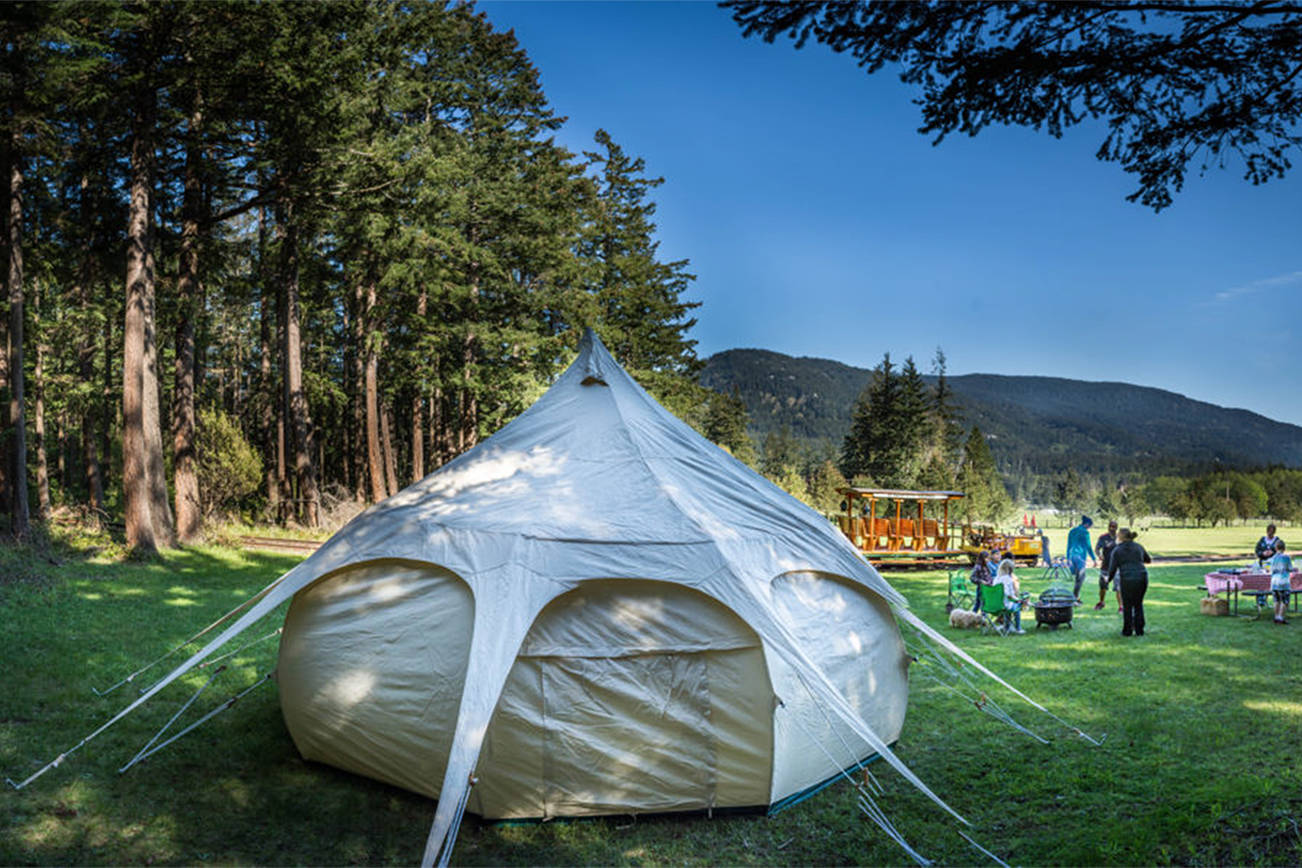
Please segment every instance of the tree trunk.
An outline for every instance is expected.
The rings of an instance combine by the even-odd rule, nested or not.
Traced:
[[[55,467],[56,477],[62,490],[67,491],[70,487],[67,475],[68,468],[67,455],[67,414],[61,412],[56,417],[55,441],[56,445],[56,463]]]
[[[356,279],[354,283],[350,329],[351,342],[350,355],[351,408],[352,424],[350,428],[350,460],[354,500],[364,504],[367,499],[367,481],[369,472],[367,427],[366,390],[366,330],[364,313],[366,294],[362,279]]]
[[[372,319],[376,298],[376,286],[373,278],[368,280],[363,316],[365,333],[365,398],[367,461],[373,503],[385,499],[389,493],[386,484],[380,437],[380,416],[378,402],[378,351],[376,345],[379,336],[372,333]]]
[[[195,459],[196,414],[195,409],[195,318],[199,309],[199,233],[202,205],[202,192],[199,174],[199,140],[203,114],[198,107],[200,97],[195,96],[196,107],[191,116],[184,172],[184,188],[182,210],[182,237],[179,255],[177,284],[178,316],[176,332],[175,379],[173,402],[173,432],[176,529],[179,540],[188,543],[198,538],[202,529],[202,514]]]
[[[11,492],[12,472],[9,466],[10,446],[9,439],[11,424],[8,403],[0,403],[0,509],[9,511],[12,501]],[[7,394],[10,386],[9,371],[9,358],[11,350],[8,316],[0,316],[0,395]],[[0,182],[0,214],[4,215],[0,220],[0,226],[6,233],[7,240],[8,215],[10,208],[10,184]],[[6,148],[0,152],[4,158],[3,166],[8,168],[10,160],[8,142],[0,142]],[[4,299],[8,300],[6,286]]]
[[[440,466],[452,460],[459,453],[457,448],[460,437],[460,428],[459,423],[454,426],[453,413],[457,410],[459,397],[458,392],[453,391],[448,395],[440,389],[436,391],[438,399],[440,426]]]
[[[443,402],[442,389],[435,385],[428,400],[429,438],[429,448],[431,464],[434,469],[441,467],[446,461],[444,453],[444,442]],[[437,364],[433,368],[437,377]]]
[[[278,392],[275,387],[272,365],[271,312],[272,298],[263,272],[259,332],[260,368],[259,366],[261,395],[260,406],[260,426],[264,451],[264,476],[268,499],[267,512],[278,519],[280,510],[280,498],[279,475],[277,471],[278,437],[275,408]],[[260,215],[260,237],[262,232]]]
[[[412,463],[412,483],[416,482],[424,477],[424,448],[425,442],[424,423],[423,377],[418,374],[415,393],[411,403],[412,415],[411,453]],[[427,310],[428,296],[426,286],[422,283],[418,297],[416,311],[420,328],[424,327]],[[425,367],[423,362],[417,366],[419,371],[423,371]]]
[[[151,92],[138,108],[133,131],[131,162],[132,171],[128,218],[127,281],[123,344],[123,495],[126,538],[129,548],[139,553],[154,553],[157,549],[151,505],[145,430],[146,342],[151,339],[152,279],[146,272],[150,199],[150,166],[151,146],[148,136],[152,123],[153,97]]]
[[[412,423],[411,442],[411,480],[414,484],[425,476],[424,463],[424,447],[425,443],[424,418],[425,403],[418,392],[411,402]]]
[[[90,386],[95,380],[94,362],[95,346],[90,327],[91,319],[90,284],[94,273],[91,246],[93,222],[87,200],[90,183],[87,175],[81,177],[81,259],[77,274],[77,284],[73,290],[82,319],[83,327],[79,330],[78,371],[82,382]],[[82,413],[81,442],[89,503],[95,510],[103,510],[104,503],[102,478],[95,436],[97,413],[93,397],[88,398]]]
[[[9,206],[7,217],[7,236],[9,247],[8,280],[9,317],[9,420],[12,438],[9,467],[11,504],[11,532],[20,540],[28,535],[30,520],[26,466],[27,460],[23,349],[24,339],[23,244],[22,230],[23,210],[22,192],[23,176],[21,149],[23,143],[20,131],[14,128],[10,145]]]
[[[125,404],[117,400],[114,379],[114,343],[113,339],[114,323],[111,311],[106,311],[103,320],[103,381],[101,397],[100,427],[99,432],[101,441],[99,446],[103,469],[101,478],[113,478],[115,468],[119,471],[119,476],[125,477],[125,473],[116,464],[112,446],[114,427],[120,432],[125,432],[124,418]],[[123,354],[125,371],[125,337]]]
[[[272,342],[273,297],[270,287],[270,273],[266,261],[266,207],[259,207],[257,224],[258,278],[261,292],[259,306],[259,350],[260,426],[264,463],[264,477],[267,494],[267,514],[279,521],[281,508],[280,478],[284,474],[278,473],[279,436],[276,424],[277,415],[276,411],[278,391],[274,380],[272,360],[274,350]]]
[[[284,369],[290,424],[293,432],[295,472],[304,523],[309,527],[319,527],[319,503],[316,474],[313,459],[312,426],[302,379],[301,315],[299,301],[297,234],[292,204],[288,200],[285,204],[284,249],[285,345]]]
[[[150,501],[150,514],[157,544],[169,548],[175,545],[174,521],[167,489],[163,452],[162,401],[158,356],[157,312],[155,296],[155,278],[156,272],[153,248],[152,226],[148,231],[148,243],[145,250],[146,260],[145,272],[149,280],[149,296],[144,365],[142,375],[144,436],[148,471],[148,489]]]
[[[395,453],[392,435],[393,426],[391,408],[386,404],[382,406],[381,419],[382,437],[385,473],[387,483],[390,494],[396,493],[399,489],[397,479]]]
[[[474,325],[477,320],[478,310],[479,284],[476,265],[472,263],[471,272],[469,309],[467,330],[463,339],[463,353],[462,364],[463,386],[461,408],[461,425],[459,433],[459,451],[463,452],[476,445],[478,434],[478,414],[477,387],[474,381],[474,374],[476,358]]]
[[[49,518],[51,507],[46,439],[44,391],[44,361],[46,350],[43,340],[41,321],[41,299],[39,282],[33,282],[33,297],[34,325],[36,331],[35,358],[33,377],[34,405],[34,443],[38,504],[38,515],[43,521]]]

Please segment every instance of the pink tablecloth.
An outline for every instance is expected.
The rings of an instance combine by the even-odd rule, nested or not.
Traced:
[[[1215,595],[1225,590],[1269,591],[1271,578],[1268,573],[1242,573],[1238,574],[1211,572],[1204,576],[1205,582],[1209,595]],[[1293,571],[1290,576],[1290,584],[1293,591],[1302,592],[1302,571]]]

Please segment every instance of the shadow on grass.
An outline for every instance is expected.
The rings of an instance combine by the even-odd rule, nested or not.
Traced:
[[[1051,738],[1046,746],[1015,733],[924,678],[915,665],[909,713],[897,752],[924,780],[973,822],[975,838],[1012,864],[1298,864],[1302,846],[1284,821],[1302,788],[1302,764],[1280,744],[1302,729],[1302,670],[1297,666],[1298,634],[1291,626],[1198,615],[1200,566],[1154,568],[1147,637],[1122,639],[1116,611],[1077,611],[1073,629],[1002,638],[952,630],[945,619],[945,577],[937,572],[889,576],[922,618],[1062,717],[1108,740],[1093,748],[996,688],[989,692],[1018,719]],[[0,794],[0,864],[166,863],[281,864],[411,864],[419,859],[434,807],[428,799],[299,759],[282,722],[274,685],[262,689],[126,775],[116,773],[206,677],[190,675],[26,790]],[[8,628],[0,638],[0,772],[25,777],[130,701],[124,690],[100,700],[91,694],[205,625],[299,561],[299,556],[202,548],[165,554],[158,562],[73,565],[52,585],[0,587]],[[842,783],[771,819],[761,816],[628,818],[508,825],[466,820],[453,860],[470,864],[904,864],[904,854],[858,814],[853,791]],[[883,770],[881,803],[907,839],[940,863],[972,864],[984,859],[956,835],[956,824],[894,774]],[[274,641],[243,653],[180,724],[254,681],[275,663]]]

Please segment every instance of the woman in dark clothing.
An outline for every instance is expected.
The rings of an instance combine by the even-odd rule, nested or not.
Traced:
[[[1123,611],[1123,636],[1144,635],[1145,621],[1143,609],[1143,599],[1148,586],[1148,577],[1145,565],[1151,562],[1151,557],[1143,547],[1134,541],[1136,534],[1129,528],[1121,528],[1118,534],[1119,542],[1110,554],[1108,578],[1110,582],[1120,575],[1119,586]]]

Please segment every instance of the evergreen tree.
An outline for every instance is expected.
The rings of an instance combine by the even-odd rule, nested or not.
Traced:
[[[581,326],[591,324],[657,398],[747,461],[755,461],[743,404],[735,397],[713,396],[697,383],[687,262],[662,262],[655,240],[653,191],[662,182],[600,132],[594,150],[580,159],[553,141],[560,125],[521,46],[467,5],[255,3],[220,4],[13,4],[0,14],[5,41],[0,96],[7,307],[0,318],[14,356],[0,352],[0,389],[9,418],[0,477],[4,503],[33,469],[42,505],[77,500],[124,511],[132,548],[143,551],[169,542],[170,487],[183,537],[197,533],[205,474],[197,465],[197,421],[220,411],[262,455],[267,472],[260,495],[238,494],[239,507],[315,524],[334,497],[381,497],[477,442],[536,398],[571,356]],[[32,420],[31,456],[8,467]]]
[[[789,429],[784,427],[770,432],[764,440],[759,471],[769,478],[775,480],[790,468],[796,468],[799,463],[799,448]]]
[[[953,469],[957,467],[962,454],[964,435],[952,389],[947,376],[947,360],[942,348],[937,347],[933,358],[932,371],[937,380],[932,393],[932,407],[935,429],[936,441],[941,461],[951,469],[949,475],[952,479]]]
[[[839,512],[839,503],[845,497],[840,491],[850,484],[838,470],[834,462],[828,459],[816,465],[808,483],[809,502],[816,509],[828,514]]]
[[[1002,483],[986,439],[977,427],[973,425],[965,442],[963,461],[958,474],[958,487],[966,495],[959,505],[965,521],[972,523],[980,522],[999,523],[1011,513],[1013,506]]]
[[[595,172],[596,191],[578,242],[578,257],[586,267],[585,282],[596,303],[596,312],[604,339],[613,355],[630,370],[692,375],[700,368],[694,352],[695,341],[686,338],[686,333],[696,322],[688,313],[700,304],[681,299],[694,276],[686,271],[688,261],[661,262],[652,219],[657,208],[648,195],[665,181],[660,177],[647,177],[644,159],[629,157],[604,129],[598,129],[594,138],[600,150],[584,151],[589,171]]]
[[[900,389],[894,424],[893,461],[896,467],[895,474],[899,485],[906,488],[916,486],[920,470],[928,461],[931,444],[934,440],[935,430],[933,414],[934,397],[910,355],[900,370]]]
[[[869,477],[877,486],[907,488],[914,485],[926,458],[926,442],[931,426],[931,397],[911,357],[897,373],[888,353],[873,371],[870,380],[855,405],[850,430],[843,443],[839,468],[846,478]]]
[[[1079,474],[1074,467],[1068,467],[1058,481],[1055,488],[1054,505],[1060,512],[1068,515],[1081,513],[1085,511],[1088,500],[1087,492]]]
[[[736,458],[749,465],[754,465],[756,460],[753,444],[747,432],[748,415],[744,404],[735,391],[731,395],[712,391],[707,400],[707,408],[702,432],[705,437],[729,451]]]

